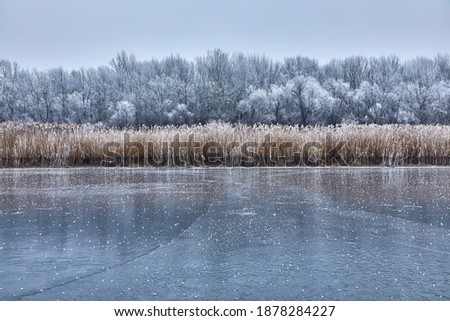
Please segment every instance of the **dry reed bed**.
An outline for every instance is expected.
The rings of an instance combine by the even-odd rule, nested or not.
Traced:
[[[47,166],[57,167],[90,165],[95,166],[104,165],[142,166],[148,164],[148,158],[164,160],[162,165],[178,165],[182,164],[201,165],[206,157],[202,148],[193,149],[195,164],[181,162],[188,159],[186,147],[181,149],[180,159],[174,159],[173,148],[165,149],[164,142],[170,147],[176,134],[180,141],[188,141],[190,135],[194,134],[194,139],[202,147],[208,142],[216,142],[222,146],[223,161],[214,164],[226,166],[251,165],[261,166],[334,165],[369,166],[374,165],[390,166],[419,165],[450,165],[450,126],[429,125],[345,125],[334,127],[307,127],[272,125],[247,126],[240,124],[235,125],[219,123],[203,125],[173,127],[175,126],[130,128],[123,129],[89,125],[26,123],[0,123],[0,166],[6,167]],[[244,162],[242,146],[247,142],[255,142],[256,148],[251,147],[247,149],[258,154],[252,158],[246,157]],[[117,142],[117,148],[110,149],[117,156],[115,160],[105,156],[105,145],[109,142]],[[272,143],[270,157],[273,162],[268,161],[267,149],[264,148],[268,133]],[[128,148],[124,142],[127,136],[130,142],[138,142],[142,148]],[[337,154],[330,153],[334,147],[339,146],[339,142],[345,142],[341,148],[336,148]],[[231,142],[235,142],[234,148],[227,148]]]

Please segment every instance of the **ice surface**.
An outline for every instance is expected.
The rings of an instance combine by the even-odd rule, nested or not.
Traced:
[[[447,186],[450,179],[450,168],[308,168],[284,169],[256,168],[250,169],[237,168],[233,169],[112,169],[0,170],[0,300],[208,300],[364,300],[450,300],[450,192]]]

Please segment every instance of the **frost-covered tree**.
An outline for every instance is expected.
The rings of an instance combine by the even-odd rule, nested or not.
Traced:
[[[247,58],[248,79],[247,80],[248,84],[254,88],[269,90],[271,86],[275,84],[278,85],[280,84],[282,72],[282,64],[278,62],[275,62],[263,55],[252,55]]]
[[[349,83],[346,83],[341,79],[338,80],[331,78],[324,82],[323,87],[330,95],[333,99],[333,103],[330,107],[330,112],[328,116],[327,123],[335,125],[340,123],[344,121],[349,123],[352,118],[350,109],[352,97]]]
[[[338,81],[340,81],[338,80],[344,81],[344,70],[342,64],[342,60],[334,59],[331,60],[331,61],[324,65],[321,69],[321,75],[322,77],[321,82],[326,82],[324,81],[332,79]]]
[[[46,122],[52,122],[57,121],[55,106],[55,98],[48,73],[34,70],[32,76],[29,83],[31,92],[35,97],[36,107],[40,116],[40,120]]]
[[[199,58],[197,61],[197,69],[199,76],[199,86],[197,86],[198,93],[201,98],[199,104],[203,106],[203,111],[208,113],[210,119],[214,120],[233,121],[236,115],[235,111],[237,106],[237,102],[235,98],[237,94],[233,77],[233,70],[229,54],[217,49],[209,52],[205,58]]]
[[[448,54],[446,55],[437,55],[435,59],[435,63],[437,70],[437,76],[439,80],[444,81],[450,81],[450,55]]]
[[[290,122],[290,93],[286,86],[280,85],[273,85],[270,90],[270,97],[274,107],[274,122],[278,124],[286,124]]]
[[[274,102],[266,91],[262,89],[257,89],[252,91],[246,99],[242,100],[239,104],[238,109],[241,115],[240,117],[242,121],[251,124],[260,123],[264,124],[268,124],[272,123],[275,119],[274,109]]]
[[[275,61],[263,55],[230,54],[219,49],[215,49],[192,61],[173,55],[161,60],[138,61],[134,55],[122,52],[112,59],[108,66],[68,71],[60,67],[44,71],[20,69],[18,65],[7,60],[0,60],[0,121],[37,121],[41,122],[110,123],[157,125],[189,123],[204,123],[215,121],[252,123],[256,122],[288,124],[338,124],[342,122],[369,123],[439,123],[446,124],[450,123],[448,91],[450,79],[450,55],[439,55],[432,59],[421,57],[403,62],[396,56],[369,58],[358,56],[341,59],[334,59],[322,66],[316,60],[300,56]],[[123,102],[130,103],[134,108],[133,118],[121,121],[123,114]]]
[[[298,76],[308,76],[318,78],[320,71],[319,65],[317,60],[308,58],[308,57],[297,56],[293,58],[286,58],[284,61],[284,72],[286,76],[290,79],[294,78]]]
[[[108,119],[109,115],[108,108],[112,102],[119,100],[114,78],[115,77],[114,72],[111,68],[105,67],[101,67],[96,69],[89,69],[90,76],[92,80],[91,85],[91,90],[89,96],[89,105],[91,109],[91,114],[95,121],[100,122],[106,123]],[[76,92],[80,92],[80,88],[76,88]]]
[[[167,117],[167,123],[173,124],[177,125],[190,124],[192,123],[193,115],[194,114],[190,112],[185,104],[177,104],[177,105],[173,107],[168,107],[171,109],[164,112],[165,117]]]
[[[165,76],[171,78],[170,84],[173,93],[178,104],[182,104],[186,106],[186,107],[192,104],[194,100],[194,90],[193,92],[195,71],[193,64],[184,59],[179,56],[170,56],[162,61],[162,70]]]
[[[368,78],[368,73],[369,63],[367,57],[357,56],[347,58],[342,61],[341,66],[343,74],[343,81],[348,82],[353,90],[358,88],[362,82]]]
[[[16,86],[17,64],[13,64],[6,60],[0,60],[0,121],[11,120],[15,120],[17,117],[17,112],[16,108],[17,104],[17,88]]]
[[[354,91],[352,99],[352,111],[354,116],[359,123],[376,123],[378,124],[383,123],[387,116],[385,109],[383,105],[383,93],[377,84],[373,84],[373,85],[366,81],[362,81],[361,86]]]
[[[373,58],[369,59],[369,67],[367,72],[367,76],[368,80],[371,84],[375,84],[385,93],[392,91],[397,84],[402,81],[401,76],[401,68],[400,59],[394,55],[385,57]]]
[[[53,93],[56,99],[54,99],[56,119],[61,122],[65,122],[69,121],[69,109],[68,98],[71,90],[69,80],[69,76],[67,72],[62,68],[58,68],[52,69],[48,72],[49,75]]]
[[[417,83],[408,82],[399,87],[400,109],[400,115],[399,122],[419,124],[444,123],[448,119],[449,107],[449,82],[440,82],[429,87],[427,86],[421,86]]]
[[[127,101],[121,101],[111,106],[110,110],[111,116],[109,122],[113,125],[121,127],[131,126],[135,125],[136,115],[136,111],[135,106],[131,103]]]
[[[289,92],[291,104],[291,108],[289,117],[290,119],[290,123],[299,123],[303,125],[306,125],[314,123],[323,123],[324,121],[323,115],[327,113],[326,109],[330,108],[333,103],[331,95],[325,90],[315,78],[302,76],[298,76],[286,83],[286,90]]]

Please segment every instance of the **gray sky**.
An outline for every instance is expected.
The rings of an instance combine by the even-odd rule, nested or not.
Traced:
[[[164,57],[174,53],[190,59],[205,54],[209,49],[220,48],[229,52],[262,53],[275,59],[298,55],[313,57],[324,63],[335,57],[355,55],[377,56],[395,53],[404,59],[419,56],[433,56],[438,53],[450,53],[450,0],[277,0],[158,0],[0,0],[0,57],[16,61],[23,67],[49,68],[59,66],[74,68],[105,65],[121,50],[134,53],[139,60]]]

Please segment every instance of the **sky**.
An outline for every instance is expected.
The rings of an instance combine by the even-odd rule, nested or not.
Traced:
[[[122,50],[135,54],[138,60],[160,59],[175,53],[189,59],[206,54],[208,50],[219,48],[231,53],[236,52],[264,54],[276,60],[299,55],[318,59],[321,64],[333,59],[356,55],[375,56],[395,54],[405,60],[419,56],[434,57],[437,53],[445,54],[450,53],[450,0],[268,0],[36,0],[0,0],[0,58],[18,62],[21,67],[47,69],[60,66],[70,69],[107,65],[112,58]]]

